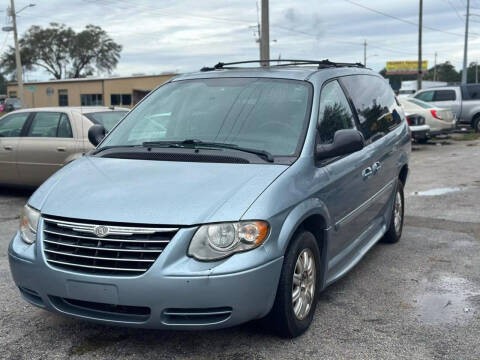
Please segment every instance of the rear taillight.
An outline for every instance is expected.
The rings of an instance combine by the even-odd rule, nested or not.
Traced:
[[[437,114],[437,110],[433,109],[430,111],[433,117],[439,120],[444,120]]]
[[[423,116],[415,115],[410,115],[412,116],[407,116],[407,122],[409,126],[413,126],[424,125],[425,123],[425,119]]]

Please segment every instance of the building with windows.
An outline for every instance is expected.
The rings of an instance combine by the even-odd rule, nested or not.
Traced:
[[[100,105],[111,106],[132,107],[154,88],[170,79],[176,74],[164,74],[160,75],[142,75],[126,77],[94,78],[66,79],[24,83],[24,99],[26,107],[76,106],[89,106]],[[7,84],[7,93],[8,97],[17,97],[18,87],[16,82]]]

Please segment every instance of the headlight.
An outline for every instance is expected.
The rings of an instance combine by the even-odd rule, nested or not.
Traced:
[[[187,254],[199,260],[208,261],[221,259],[229,256],[235,253],[250,250],[255,248],[262,244],[267,238],[269,227],[268,223],[264,221],[245,221],[234,223],[223,223],[204,225],[200,227],[192,238]]]
[[[41,213],[27,205],[25,205],[23,209],[21,214],[20,227],[20,231],[21,237],[25,243],[31,244],[35,242],[36,238],[37,227],[40,214]]]

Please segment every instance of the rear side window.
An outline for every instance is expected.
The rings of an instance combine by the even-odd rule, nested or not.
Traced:
[[[413,98],[409,98],[406,102],[409,102],[418,106],[419,106],[424,109],[430,109],[435,107],[427,103],[417,99]]]
[[[70,123],[66,114],[62,113],[52,112],[37,112],[28,131],[27,137],[60,137],[64,138],[73,137],[71,128]]]
[[[30,113],[18,113],[16,114],[11,114],[7,116],[0,120],[0,137],[19,137],[21,133],[23,127]]]
[[[415,99],[416,98],[423,101],[428,102],[429,102],[433,101],[434,93],[434,91],[425,91],[420,93],[416,95],[415,94]]]
[[[456,95],[454,90],[438,90],[436,91],[435,92],[434,101],[452,101],[456,100]]]
[[[383,136],[400,124],[401,118],[396,109],[397,105],[393,91],[385,80],[379,77],[367,75],[344,76],[341,80],[345,85],[357,112],[360,124],[361,130],[366,140],[375,141]]]
[[[103,125],[107,132],[109,132],[127,113],[127,111],[109,111],[105,112],[98,112],[88,113],[84,114],[87,118],[93,122],[93,123]]]
[[[318,128],[319,131],[320,143],[327,144],[333,142],[335,131],[343,129],[349,129],[353,128],[353,114],[351,110],[347,99],[339,83],[335,80],[325,85],[322,91],[320,100],[319,119],[320,120]]]
[[[467,84],[466,89],[467,96],[465,96],[465,91],[463,91],[464,97],[465,99],[472,100],[479,100],[480,98],[480,86],[478,85],[468,85]]]
[[[73,136],[71,125],[67,115],[66,114],[62,114],[60,118],[59,124],[58,126],[57,137],[62,138],[72,138]]]

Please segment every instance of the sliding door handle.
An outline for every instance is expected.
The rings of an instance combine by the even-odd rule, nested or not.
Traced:
[[[371,167],[369,167],[365,168],[362,172],[362,177],[365,179],[373,175],[373,171]]]
[[[375,174],[382,168],[382,164],[379,162],[375,162],[372,167],[373,173]]]
[[[66,148],[64,147],[57,147],[57,151],[61,152],[65,152],[66,150]]]
[[[14,150],[13,149],[13,147],[8,145],[4,145],[3,148],[8,151]]]

